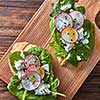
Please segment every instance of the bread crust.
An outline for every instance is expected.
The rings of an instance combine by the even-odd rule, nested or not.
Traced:
[[[57,59],[60,65],[63,66],[68,63],[67,62],[63,57],[57,57]]]

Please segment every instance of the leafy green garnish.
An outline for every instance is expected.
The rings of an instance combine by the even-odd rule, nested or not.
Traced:
[[[14,72],[17,73],[17,71],[15,67],[14,68],[15,64],[15,60],[16,61],[24,59],[20,56],[21,52],[17,51],[18,52],[15,52],[11,54],[10,53],[9,59],[11,66]]]
[[[63,42],[62,44],[60,33],[55,29],[55,30],[52,35],[53,37],[53,43],[52,41],[50,45],[54,48],[55,48],[55,55],[58,56],[64,57],[64,59],[68,60],[72,65],[77,66],[77,65],[79,61],[77,59],[77,55],[78,55],[83,59],[81,60],[86,60],[90,57],[89,56],[91,53],[94,47],[94,32],[95,34],[94,30],[94,26],[90,21],[86,19],[84,23],[83,27],[85,31],[86,32],[90,35],[88,39],[89,39],[89,44],[85,45],[84,45],[81,43],[76,44],[73,48],[69,53],[65,51],[64,46]],[[70,57],[69,55],[70,53]]]
[[[31,54],[37,55],[38,56],[40,60],[42,65],[47,64],[47,62],[50,66],[50,72],[52,69],[52,65],[53,61],[52,63],[52,57],[50,53],[45,49],[37,46],[33,46],[33,47],[28,50],[29,51],[24,51],[25,56],[26,55]],[[15,67],[15,61],[21,60],[24,59],[20,56],[21,52],[20,51],[16,51],[16,52],[10,54],[9,61],[10,59],[10,63],[12,67],[12,69],[13,69],[16,74],[17,72],[17,71]]]
[[[62,42],[60,33],[55,29],[54,22],[54,18],[51,18],[50,21],[50,27],[53,38],[53,40],[50,44],[50,47],[51,45],[54,49],[55,47],[55,55],[58,56],[66,57],[67,53],[64,48],[64,44]]]
[[[89,44],[86,45],[81,43],[80,41],[77,45],[76,43],[75,46],[68,52],[66,51],[64,47],[66,45],[64,44],[63,43],[61,37],[61,33],[57,31],[56,27],[55,26],[55,16],[62,12],[60,8],[64,5],[69,4],[71,4],[71,8],[69,10],[71,9],[76,10],[82,13],[83,15],[85,12],[85,7],[81,6],[75,6],[75,1],[73,0],[56,0],[58,1],[54,4],[53,5],[53,11],[50,16],[51,16],[50,21],[50,28],[53,39],[51,43],[50,42],[50,46],[52,46],[55,50],[55,55],[58,56],[63,57],[64,59],[61,64],[63,64],[66,60],[70,62],[72,65],[77,66],[77,65],[79,61],[77,60],[77,56],[80,56],[81,58],[81,60],[87,60],[89,57],[94,47],[94,26],[90,21],[86,19],[84,22],[84,23],[83,27],[85,32],[87,32],[87,36],[86,34],[85,39],[88,39],[89,40]],[[65,11],[65,12],[69,13],[66,11]]]
[[[50,95],[42,96],[38,96],[34,95],[34,91],[28,92],[30,91],[25,92],[27,91],[23,89],[18,89],[18,87],[20,83],[20,81],[17,76],[13,76],[11,79],[10,83],[8,84],[8,88],[11,93],[15,96],[18,97],[19,100],[23,100],[21,99],[25,98],[25,100],[56,100],[56,96],[58,84],[59,81],[58,78],[52,77],[54,76],[49,76],[48,81],[45,83],[50,84],[52,93]]]
[[[55,16],[62,12],[61,9],[61,7],[67,4],[71,4],[72,9],[74,5],[74,2],[76,1],[72,0],[57,0],[57,2],[53,4],[52,3],[53,8],[53,12],[49,15],[52,17],[56,17]],[[65,10],[65,12],[66,12],[66,11]]]
[[[75,7],[74,10],[76,10],[82,13],[83,14],[85,14],[85,7],[81,6],[77,6],[79,7]]]
[[[19,88],[21,83],[20,84],[20,79],[18,79],[18,77],[16,73],[17,73],[17,71],[15,67],[15,61],[21,60],[24,59],[20,56],[21,52],[18,51],[11,53],[9,58],[12,69],[15,71],[15,76],[12,77],[8,85],[8,89],[14,96],[18,97],[19,100],[56,100],[56,96],[59,95],[64,96],[66,95],[57,92],[57,88],[59,85],[59,79],[55,77],[52,75],[53,63],[52,57],[50,53],[45,49],[41,47],[35,46],[34,46],[27,51],[22,52],[26,55],[30,54],[37,55],[39,57],[41,64],[41,65],[48,64],[49,64],[50,73],[46,73],[44,78],[44,82],[45,84],[49,84],[50,85],[50,89],[51,93],[49,95],[43,96],[36,96],[34,92],[35,91],[27,91],[23,88]]]

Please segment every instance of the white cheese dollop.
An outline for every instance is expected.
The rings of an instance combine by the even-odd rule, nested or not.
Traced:
[[[71,8],[71,4],[65,4],[67,5],[63,5],[61,8],[61,10],[65,11]]]
[[[45,69],[48,73],[49,71],[49,64],[46,64],[41,67],[44,68],[44,71]]]
[[[61,39],[64,44],[66,44],[66,46],[64,46],[65,50],[68,52],[73,48],[74,44],[71,44],[66,42],[62,39]]]
[[[82,41],[83,44],[88,44],[89,42],[89,40],[87,39],[85,39],[83,40]]]
[[[89,33],[86,32],[84,32],[84,36],[85,36]]]
[[[72,9],[70,9],[70,12],[75,11]]]
[[[82,28],[78,30],[79,36],[78,40],[80,40],[84,39],[84,28]]]
[[[26,73],[22,70],[21,70],[17,72],[17,75],[19,79],[23,78],[21,77]]]
[[[48,84],[40,84],[40,85],[35,91],[35,95],[46,95],[51,93],[50,89],[50,85]]]
[[[74,44],[66,43],[66,46],[64,46],[65,50],[68,52],[73,48]]]
[[[23,60],[17,60],[19,61],[15,61],[15,68],[18,70],[24,69],[23,68],[22,64]]]
[[[77,60],[80,61],[81,61],[81,57],[77,55]]]

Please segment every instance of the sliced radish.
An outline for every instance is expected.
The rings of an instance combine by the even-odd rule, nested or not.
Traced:
[[[30,66],[30,67],[26,69],[26,73],[28,73],[32,71],[34,71],[38,73],[40,75],[41,79],[43,79],[45,74],[45,72],[43,68],[39,66]]]
[[[61,32],[64,28],[69,26],[72,27],[73,26],[73,22],[71,16],[65,13],[62,13],[58,15],[55,20],[55,25],[57,29],[57,30]]]
[[[29,72],[28,74],[24,75],[21,81],[22,84],[25,89],[29,91],[34,90],[37,88],[39,87],[37,86],[39,86],[41,82],[41,78],[39,74],[36,72]]]
[[[40,65],[40,61],[38,57],[35,55],[34,55],[30,54],[32,55],[27,55],[24,60],[25,67],[28,68],[30,65],[32,69],[32,65],[33,67],[36,66]]]
[[[76,30],[70,27],[65,28],[61,33],[61,36],[64,41],[68,43],[75,43],[76,42],[78,38],[78,34]]]
[[[32,71],[36,71],[40,76],[42,80],[43,79],[45,74],[45,70],[44,72],[45,69],[42,67],[38,66],[31,66],[26,69],[26,73],[28,73]]]
[[[73,20],[73,28],[77,29],[81,28],[84,23],[84,17],[81,12],[77,11],[73,11],[69,14],[72,18]]]

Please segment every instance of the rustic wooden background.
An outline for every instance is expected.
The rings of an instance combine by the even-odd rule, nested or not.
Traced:
[[[13,42],[19,34],[30,19],[40,6],[44,0],[0,0],[0,58],[2,57],[9,47]],[[100,63],[99,61],[95,68],[84,83],[81,87],[77,93],[74,97],[73,100],[100,100]],[[18,100],[10,94],[6,87],[7,86],[4,82],[0,81],[0,100]],[[97,25],[100,27],[100,14],[98,14],[98,16],[96,18]]]

